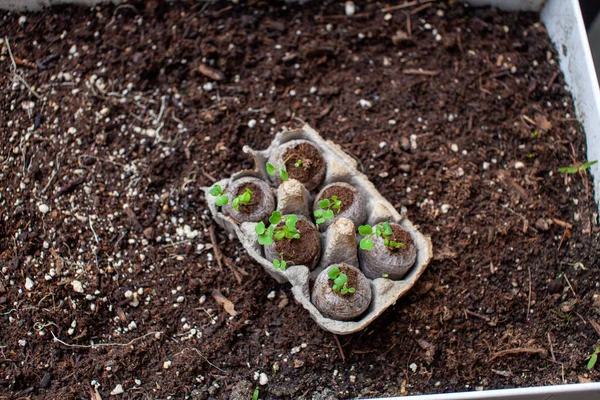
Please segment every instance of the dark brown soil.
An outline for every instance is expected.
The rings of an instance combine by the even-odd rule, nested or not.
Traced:
[[[20,79],[13,75],[5,42],[0,48],[0,398],[107,399],[118,384],[126,391],[119,398],[227,398],[232,392],[248,399],[262,372],[270,381],[260,388],[260,399],[343,398],[443,392],[568,383],[600,379],[598,371],[586,371],[586,358],[599,342],[592,322],[599,322],[600,232],[588,174],[565,176],[556,169],[586,160],[585,140],[553,48],[538,15],[462,7],[461,3],[420,5],[382,14],[381,4],[357,2],[357,15],[346,18],[342,2],[313,1],[302,7],[285,3],[175,2],[168,4],[154,0],[118,7],[58,8],[30,15],[22,26],[18,14],[0,13],[1,37],[8,37]],[[286,286],[278,284],[209,218],[201,188],[252,165],[251,158],[242,156],[242,145],[266,149],[275,131],[299,126],[298,117],[353,155],[380,192],[433,239],[434,259],[416,287],[362,332],[337,339],[317,327]],[[494,357],[499,351],[518,348],[543,349],[548,353],[519,353]],[[40,94],[38,100],[20,81],[21,77]]]
[[[349,208],[352,204],[354,199],[354,194],[349,188],[341,186],[331,186],[323,191],[322,195],[320,196],[319,201],[324,199],[328,199],[331,201],[332,196],[336,196],[341,201],[340,210],[333,209],[335,216],[339,213],[343,212]]]
[[[404,230],[399,226],[394,224],[391,224],[393,234],[388,238],[389,240],[404,244],[404,246],[400,247],[391,247],[385,246],[390,252],[395,253],[404,254],[408,253],[410,249],[415,245],[409,233]]]
[[[319,150],[313,145],[306,143],[302,143],[297,146],[289,149],[282,156],[283,160],[286,160],[286,169],[291,179],[295,179],[306,185],[308,190],[313,190],[321,183],[325,176],[325,170],[326,166],[325,161]],[[302,160],[302,164],[298,167],[294,166],[298,160]]]
[[[242,195],[247,188],[252,192],[251,198],[249,203],[245,204],[239,204],[239,212],[241,213],[248,214],[254,212],[256,208],[260,205],[263,198],[262,190],[255,184],[250,182],[239,187],[236,194],[238,196]]]
[[[319,232],[312,226],[303,220],[299,220],[296,225],[297,230],[300,234],[300,239],[289,239],[285,238],[279,241],[274,241],[274,245],[277,253],[282,255],[283,259],[287,261],[289,266],[296,265],[310,265],[316,258],[320,256],[321,248],[321,242]],[[285,225],[281,221],[278,226]]]

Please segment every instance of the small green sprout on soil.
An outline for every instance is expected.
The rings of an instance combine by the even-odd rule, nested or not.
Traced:
[[[337,210],[338,215],[340,212],[342,203],[337,196],[332,196],[331,199],[323,199],[318,202],[320,209],[314,211],[314,216],[317,217],[316,224],[321,224],[325,222],[330,219],[334,219],[334,213],[333,209]]]
[[[388,222],[384,222],[383,224],[375,226],[375,230],[371,225],[363,225],[358,228],[359,233],[365,236],[360,242],[360,247],[361,249],[369,251],[373,249],[373,243],[372,239],[373,235],[383,238],[385,246],[389,248],[399,248],[404,247],[404,244],[392,240],[391,241],[389,237],[393,235],[393,232],[391,226]]]
[[[594,353],[592,353],[589,359],[587,366],[588,370],[592,370],[595,366],[596,363],[598,359],[598,355],[600,354],[600,346],[599,346],[595,349]]]
[[[285,181],[289,179],[289,177],[285,164],[288,160],[285,160],[276,166],[268,162],[266,164],[266,170],[269,175],[274,175],[278,170],[279,172],[279,176],[282,181]]]
[[[258,243],[264,246],[272,245],[273,239],[280,241],[285,238],[290,239],[300,239],[300,234],[296,228],[296,224],[298,220],[298,215],[293,214],[283,217],[279,211],[274,211],[269,219],[270,224],[268,229],[263,221],[259,222],[255,227],[255,231],[258,235]],[[284,225],[277,227],[276,226],[280,221],[284,221]]]
[[[595,161],[590,161],[580,165],[574,165],[566,167],[559,168],[558,171],[560,173],[574,174],[576,173],[585,171],[595,164],[598,163],[598,160],[593,160]]]
[[[390,276],[386,273],[383,273],[382,276],[382,278],[387,278]]]
[[[303,165],[303,161],[300,159],[298,159],[295,163],[294,165],[296,169],[297,168],[298,168],[302,166]]]
[[[251,398],[251,400],[259,400],[259,389],[260,388],[256,387]]]
[[[221,186],[217,184],[216,183],[209,191],[209,192],[212,196],[216,197],[215,202],[215,203],[218,207],[223,206],[227,204],[229,200],[227,196],[228,195],[225,195]]]
[[[348,279],[347,275],[341,272],[337,266],[333,266],[328,272],[328,277],[335,282],[331,289],[344,295],[355,292],[355,288],[348,287]]]
[[[244,192],[240,195],[235,198],[232,203],[232,207],[237,211],[239,211],[239,206],[240,204],[244,205],[248,204],[251,200],[251,197],[253,193],[249,188],[246,188]]]
[[[531,135],[533,136],[531,137],[535,137],[539,135],[539,131],[537,129],[533,131]]]
[[[286,269],[287,263],[283,258],[283,254],[280,254],[281,260],[275,259],[273,261],[273,267],[276,269],[280,269],[281,271],[285,271]]]

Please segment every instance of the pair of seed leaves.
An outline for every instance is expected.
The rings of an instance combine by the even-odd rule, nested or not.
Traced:
[[[326,198],[318,202],[320,209],[314,211],[314,216],[317,217],[316,224],[321,224],[330,219],[334,219],[334,213],[333,209],[337,210],[338,215],[340,211],[342,203],[337,196],[332,196],[330,200]]]
[[[371,225],[363,225],[358,228],[359,233],[365,237],[360,241],[360,247],[361,249],[369,251],[373,249],[373,245],[372,236],[383,237],[384,241],[384,245],[388,247],[393,247],[397,248],[404,247],[404,244],[389,239],[389,236],[393,235],[393,231],[389,222],[385,222],[380,225],[376,225],[374,230]]]
[[[342,273],[337,266],[332,266],[328,272],[328,277],[335,282],[332,288],[335,292],[339,292],[343,295],[350,293],[354,293],[356,289],[347,287],[348,278],[346,274]]]
[[[283,238],[292,239],[300,239],[300,234],[296,228],[296,224],[298,221],[298,215],[293,214],[283,217],[279,211],[274,211],[269,219],[270,224],[268,229],[263,221],[259,222],[255,227],[255,231],[258,235],[258,243],[264,246],[271,245],[273,240],[282,240]],[[285,225],[277,227],[275,226],[283,220]]]
[[[211,195],[216,197],[215,204],[220,207],[226,205],[229,201],[228,195],[224,194],[223,188],[220,185],[216,184],[208,191]],[[250,202],[253,192],[249,188],[245,188],[245,192],[235,198],[232,203],[232,207],[237,211],[239,211],[239,204],[247,204]]]

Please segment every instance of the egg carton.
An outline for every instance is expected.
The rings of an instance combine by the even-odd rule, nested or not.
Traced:
[[[320,187],[336,182],[345,182],[354,186],[364,198],[367,215],[366,222],[372,226],[385,221],[395,222],[411,235],[417,250],[417,257],[413,266],[401,280],[392,280],[385,278],[370,279],[372,298],[369,309],[357,319],[350,321],[340,321],[325,317],[311,302],[311,284],[321,270],[332,264],[343,262],[359,267],[357,229],[353,222],[345,218],[340,218],[330,225],[325,232],[321,232],[321,260],[313,272],[303,265],[290,266],[284,271],[274,268],[271,262],[265,258],[263,249],[255,232],[256,222],[244,222],[239,224],[227,215],[223,214],[215,204],[215,198],[209,194],[210,187],[203,188],[209,208],[215,221],[231,235],[237,237],[251,257],[264,267],[267,273],[280,283],[291,283],[293,296],[306,309],[317,324],[324,330],[341,335],[350,334],[364,329],[411,288],[424,271],[432,257],[432,246],[431,239],[419,232],[411,222],[399,213],[378,191],[365,175],[357,170],[357,162],[334,143],[324,139],[312,128],[307,124],[299,129],[282,131],[277,134],[269,147],[259,152],[245,145],[243,151],[251,155],[255,162],[255,170],[244,170],[216,183],[222,186],[224,190],[233,182],[241,178],[249,176],[259,178],[272,185],[273,178],[267,174],[265,165],[281,146],[293,140],[307,140],[318,148],[327,164],[325,178]],[[314,198],[300,182],[290,179],[273,190],[277,200],[277,209],[284,214],[294,213],[304,215],[311,219],[311,208]]]

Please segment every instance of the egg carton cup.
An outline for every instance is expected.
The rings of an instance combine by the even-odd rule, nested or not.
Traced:
[[[332,333],[343,335],[354,333],[365,328],[409,290],[423,273],[432,257],[432,246],[431,239],[419,232],[411,222],[400,214],[378,191],[365,175],[357,170],[357,162],[342,150],[340,146],[328,140],[324,140],[313,128],[306,124],[301,129],[280,131],[267,149],[258,152],[245,145],[243,151],[251,155],[255,162],[255,169],[241,171],[216,183],[222,186],[224,190],[233,182],[241,178],[251,176],[271,183],[265,165],[270,156],[277,153],[279,147],[292,141],[303,140],[308,141],[319,149],[327,164],[327,168],[324,181],[315,192],[326,185],[335,182],[345,182],[355,187],[364,198],[368,224],[373,225],[386,221],[395,222],[410,234],[417,249],[417,257],[414,265],[401,280],[392,280],[385,278],[370,279],[372,298],[369,309],[356,320],[350,321],[339,321],[325,317],[311,302],[311,284],[321,270],[330,265],[342,262],[359,267],[357,228],[351,220],[340,218],[330,225],[325,232],[321,232],[321,260],[313,272],[303,265],[290,266],[284,271],[274,268],[271,262],[266,259],[254,229],[257,223],[253,222],[236,223],[232,218],[222,213],[216,205],[214,197],[209,194],[210,187],[203,188],[208,206],[215,221],[231,235],[238,238],[250,256],[260,264],[279,283],[290,282],[295,299],[308,311],[310,315],[321,328]],[[272,189],[277,201],[277,209],[283,214],[295,213],[311,218],[314,196],[309,193],[300,182],[290,179],[276,189]]]

